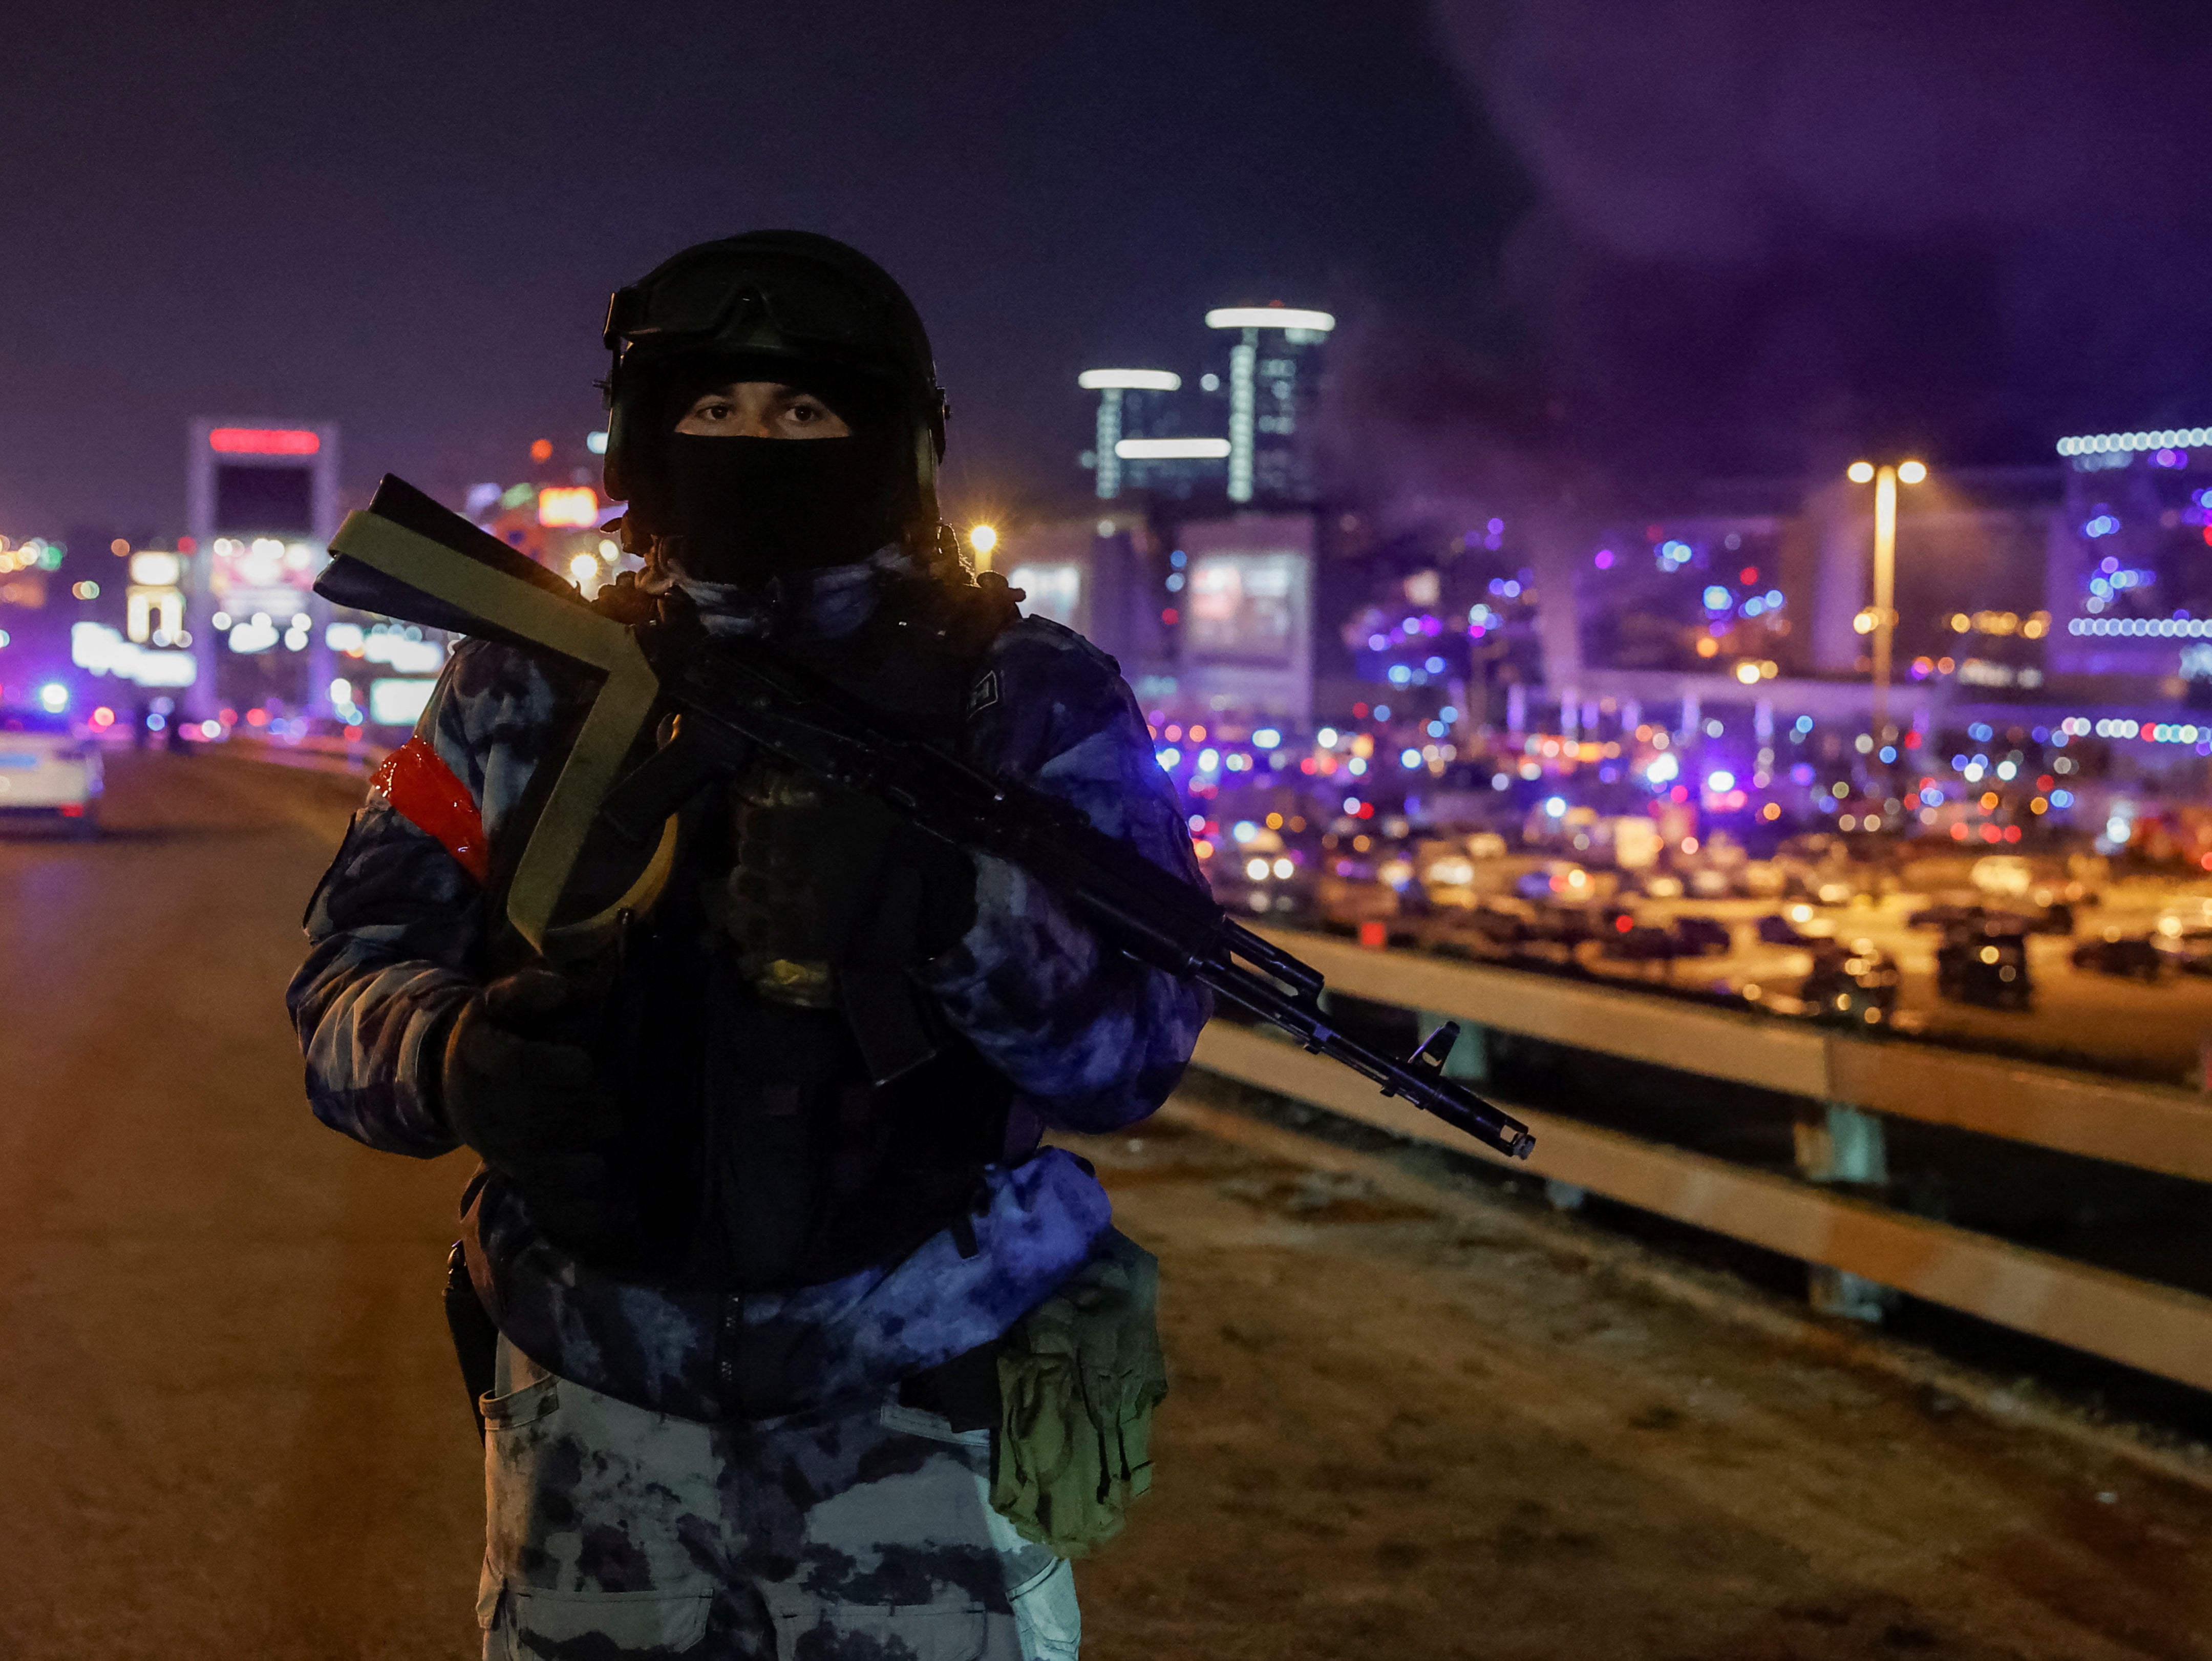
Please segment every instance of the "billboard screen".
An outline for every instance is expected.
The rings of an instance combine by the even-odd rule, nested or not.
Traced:
[[[1186,656],[1204,661],[1274,667],[1288,666],[1297,654],[1300,589],[1304,574],[1304,555],[1291,551],[1207,553],[1195,557],[1191,565],[1184,641]]]
[[[214,529],[219,532],[270,532],[295,536],[311,536],[315,530],[312,467],[219,463],[214,468]]]

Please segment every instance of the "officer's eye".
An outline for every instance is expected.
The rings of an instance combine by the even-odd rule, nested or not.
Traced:
[[[734,405],[727,399],[718,398],[708,398],[701,400],[691,411],[692,417],[711,422],[719,422],[729,419],[734,413]]]

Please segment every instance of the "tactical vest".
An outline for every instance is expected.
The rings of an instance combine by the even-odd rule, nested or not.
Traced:
[[[670,1283],[739,1292],[816,1284],[897,1258],[968,1212],[984,1165],[1005,1159],[1011,1086],[930,1008],[908,971],[957,936],[967,856],[929,846],[875,804],[823,785],[764,755],[692,801],[681,816],[676,867],[657,904],[631,924],[607,982],[606,1017],[596,1048],[622,1093],[625,1134],[617,1167],[635,1205],[641,1244],[626,1274]],[[1002,584],[982,589],[893,580],[861,628],[836,640],[783,644],[784,654],[949,751],[957,744],[981,656],[1013,610]],[[587,876],[574,903],[593,904]]]

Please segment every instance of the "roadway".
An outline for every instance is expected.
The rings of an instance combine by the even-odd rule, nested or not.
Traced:
[[[2154,1472],[2098,1439],[1984,1415],[1942,1387],[1863,1365],[1725,1283],[1656,1271],[1583,1225],[1504,1198],[1407,1187],[1381,1166],[1292,1140],[1244,1134],[1194,1105],[1134,1136],[1089,1140],[1127,1230],[1161,1253],[1174,1392],[1160,1421],[1157,1486],[1124,1540],[1080,1568],[1092,1661],[1170,1656],[1840,1658],[1905,1652],[1992,1661],[2212,1657],[2212,1593],[2199,1569],[2212,1534],[2212,1488]],[[85,1658],[428,1658],[468,1655],[482,1499],[475,1442],[450,1367],[436,1293],[464,1163],[374,1156],[310,1120],[278,995],[298,953],[297,916],[361,788],[354,782],[200,753],[117,757],[102,842],[0,841],[0,1655],[16,1661]]]

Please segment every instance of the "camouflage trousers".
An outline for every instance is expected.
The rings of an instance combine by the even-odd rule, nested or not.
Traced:
[[[489,1526],[478,1608],[488,1661],[635,1661],[681,1655],[696,1661],[1075,1661],[1080,1631],[1070,1564],[1020,1537],[989,1506],[989,1432],[957,1433],[940,1416],[890,1401],[866,1413],[808,1425],[712,1426],[647,1411],[550,1374],[501,1339],[495,1391],[484,1399]]]

